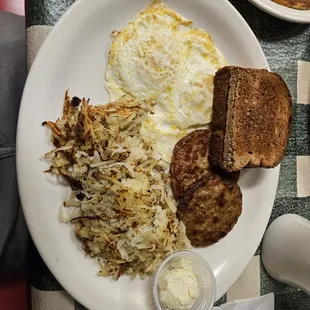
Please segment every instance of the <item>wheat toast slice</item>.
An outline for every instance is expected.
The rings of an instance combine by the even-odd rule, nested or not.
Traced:
[[[290,133],[292,120],[292,102],[289,90],[285,82],[279,74],[270,72],[264,69],[250,69],[238,67],[226,66],[217,71],[214,81],[214,94],[209,159],[211,165],[229,172],[238,171],[245,167],[257,167],[272,168],[278,165],[285,153]]]

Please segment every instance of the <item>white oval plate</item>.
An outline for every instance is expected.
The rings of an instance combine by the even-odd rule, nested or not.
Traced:
[[[297,23],[310,23],[310,10],[298,10],[286,7],[276,3],[270,0],[248,0],[251,2],[256,6],[267,13],[284,20]]]
[[[65,90],[69,88],[72,95],[90,97],[93,104],[104,103],[109,99],[105,90],[104,73],[113,29],[121,29],[142,10],[149,5],[150,0],[80,0],[73,5],[53,29],[40,50],[31,69],[24,91],[19,117],[17,143],[17,165],[20,196],[31,235],[43,259],[51,271],[67,291],[76,299],[90,309],[137,310],[146,310],[151,308],[151,302],[148,295],[148,279],[131,281],[126,277],[121,277],[117,282],[96,276],[98,270],[97,261],[85,257],[80,244],[76,238],[72,226],[60,223],[57,219],[57,211],[63,200],[68,197],[70,189],[56,182],[43,172],[49,165],[39,158],[53,147],[49,142],[49,131],[41,126],[42,121],[57,119],[61,114]],[[237,279],[250,261],[263,235],[273,206],[278,180],[279,168],[271,170],[256,169],[242,173],[240,183],[244,197],[243,212],[236,226],[228,236],[212,246],[197,250],[210,264],[214,271],[217,283],[217,298],[221,297]],[[169,5],[184,16],[194,21],[196,25],[209,31],[230,64],[257,68],[268,67],[267,61],[257,40],[247,24],[227,0],[208,1],[202,0],[166,0]]]

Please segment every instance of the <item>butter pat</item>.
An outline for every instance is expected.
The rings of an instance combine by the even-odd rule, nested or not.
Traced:
[[[171,265],[168,269],[164,271],[159,280],[159,287],[160,297],[162,301],[169,309],[178,310],[186,310],[191,309],[194,304],[199,297],[200,293],[199,283],[198,276],[193,268],[192,263],[189,259],[181,259],[171,264]]]

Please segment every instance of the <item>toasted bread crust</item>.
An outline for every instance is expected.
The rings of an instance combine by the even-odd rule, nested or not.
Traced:
[[[178,199],[183,196],[187,189],[204,175],[208,173],[209,165],[208,157],[209,147],[209,143],[211,134],[210,130],[196,130],[179,140],[174,149],[170,170],[171,176],[171,185],[175,199]]]
[[[217,175],[209,174],[201,179],[188,189],[183,198],[179,201],[177,214],[179,219],[185,223],[187,235],[192,244],[198,247],[210,245],[227,235],[236,223],[242,211],[242,194],[238,185],[224,179]]]
[[[237,67],[225,67],[216,72],[214,93],[213,114],[211,127],[212,133],[210,144],[210,154],[209,159],[211,164],[215,166],[230,172],[238,171],[245,167],[258,167],[271,168],[277,166],[284,155],[288,142],[291,127],[292,117],[292,103],[290,93],[284,81],[280,75],[276,73],[272,73],[264,69],[248,69]]]

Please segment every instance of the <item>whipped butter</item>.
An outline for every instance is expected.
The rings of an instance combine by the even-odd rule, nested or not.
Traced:
[[[188,259],[181,259],[171,264],[168,269],[164,271],[159,280],[159,289],[160,297],[162,301],[169,309],[178,310],[186,310],[191,309],[194,304],[199,297],[200,293],[199,283],[198,276],[195,272],[192,265],[192,261]]]

